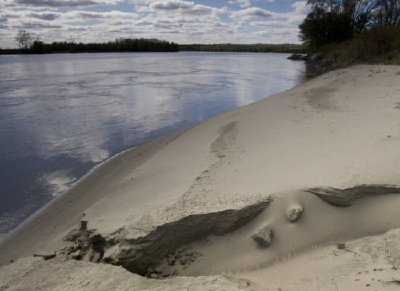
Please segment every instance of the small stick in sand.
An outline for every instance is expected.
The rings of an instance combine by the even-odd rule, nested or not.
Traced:
[[[346,248],[346,244],[344,243],[339,243],[337,246],[338,249],[346,251],[354,254],[359,255],[359,253],[352,251]]]
[[[40,257],[44,259],[44,260],[48,260],[56,257],[56,256],[55,252],[54,254],[47,255],[37,254],[33,254],[34,257]]]
[[[86,231],[87,229],[88,221],[83,220],[81,221],[80,222],[80,230],[82,231]]]
[[[400,285],[400,279],[394,279],[394,278],[390,281],[386,281],[386,283],[394,283]]]

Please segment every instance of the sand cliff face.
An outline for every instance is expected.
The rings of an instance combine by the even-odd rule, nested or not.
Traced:
[[[85,226],[70,232],[65,239],[74,242],[76,246],[67,248],[64,253],[69,258],[94,262],[103,262],[121,266],[131,272],[145,276],[154,275],[160,275],[169,276],[173,274],[160,271],[155,272],[156,268],[159,268],[168,256],[175,255],[177,260],[195,261],[194,253],[192,251],[190,257],[187,253],[183,254],[185,247],[193,243],[206,239],[211,236],[222,236],[231,233],[247,224],[263,211],[269,203],[269,199],[265,200],[236,210],[227,210],[202,214],[196,214],[187,216],[179,220],[158,226],[152,231],[142,237],[134,238],[128,238],[118,232],[115,234],[105,238],[99,234],[94,233]]]
[[[362,290],[367,287],[390,290],[396,286],[398,253],[394,243],[399,235],[397,230],[381,235],[392,229],[400,228],[400,175],[400,130],[400,66],[358,66],[323,75],[296,88],[215,118],[177,135],[123,154],[104,165],[101,169],[39,214],[0,245],[1,264],[35,253],[47,254],[64,248],[54,259],[25,266],[12,275],[13,265],[5,267],[9,275],[0,277],[0,286],[17,286],[21,271],[30,273],[23,284],[27,286],[45,274],[46,265],[75,270],[78,278],[71,287],[91,290],[97,277],[93,274],[86,288],[78,273],[92,266],[108,279],[107,271],[127,279],[129,274],[117,266],[148,277],[193,276],[158,281],[141,279],[133,275],[129,282],[143,289],[175,287],[223,290],[225,283],[228,290]],[[74,235],[70,232],[81,220],[88,221],[88,231]],[[59,284],[46,281],[63,290],[67,285],[62,279]],[[62,261],[63,256],[83,262]],[[68,242],[62,239],[69,233],[73,239]],[[114,287],[129,288],[114,281]],[[228,274],[233,278],[221,277],[220,274]],[[98,283],[104,288],[112,286]]]
[[[338,242],[342,239],[362,237],[366,234],[389,230],[394,227],[399,227],[400,215],[397,202],[400,202],[400,188],[382,185],[361,185],[346,189],[326,188],[316,188],[273,194],[264,200],[242,208],[186,216],[178,220],[160,225],[145,235],[134,238],[130,238],[123,228],[108,236],[103,237],[94,230],[87,229],[86,225],[69,233],[65,239],[76,244],[64,249],[60,255],[73,259],[121,266],[133,273],[154,278],[163,278],[180,275],[209,275],[247,270],[256,270],[274,263],[282,258],[301,252],[316,245],[330,244],[334,241]],[[381,209],[385,209],[385,216],[380,216]],[[371,216],[371,220],[365,219]]]

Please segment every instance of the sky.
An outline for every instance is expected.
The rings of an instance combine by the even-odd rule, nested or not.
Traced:
[[[18,31],[22,29],[30,32],[37,38],[45,42],[71,40],[78,42],[100,42],[114,40],[118,38],[154,38],[171,41],[182,44],[189,43],[299,43],[298,26],[306,16],[308,9],[305,1],[285,0],[136,0],[0,0],[0,48],[10,48],[18,46],[14,39]]]

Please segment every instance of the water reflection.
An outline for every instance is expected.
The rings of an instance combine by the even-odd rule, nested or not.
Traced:
[[[8,231],[28,215],[65,190],[92,167],[120,151],[171,132],[183,129],[208,118],[294,86],[302,80],[304,69],[303,63],[286,60],[286,54],[189,53],[143,53],[139,54],[94,54],[19,56],[0,56],[0,233]]]

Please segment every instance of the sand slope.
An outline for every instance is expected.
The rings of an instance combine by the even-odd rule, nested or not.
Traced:
[[[0,290],[94,290],[98,291],[115,290],[181,290],[206,291],[217,290],[226,291],[246,290],[251,291],[260,290],[328,290],[399,290],[400,269],[400,249],[398,243],[400,236],[400,230],[396,229],[382,235],[373,237],[368,237],[346,243],[346,250],[331,246],[313,249],[290,259],[259,270],[231,275],[222,275],[194,277],[177,277],[161,280],[144,278],[128,272],[122,268],[105,264],[96,264],[71,260],[67,261],[58,258],[44,262],[39,259],[31,258],[22,259],[13,264],[0,268]]]
[[[374,285],[378,289],[396,287],[396,283],[388,283],[389,277],[398,275],[396,270],[397,250],[392,253],[392,246],[386,241],[399,239],[397,230],[380,236],[391,229],[400,228],[400,191],[396,186],[400,186],[400,66],[357,66],[347,69],[334,71],[307,82],[293,89],[207,121],[187,131],[122,154],[104,165],[73,189],[26,223],[15,233],[0,244],[0,264],[39,252],[47,253],[67,245],[62,239],[83,217],[95,231],[107,241],[103,260],[123,265],[127,267],[144,263],[131,258],[155,256],[153,250],[163,250],[151,262],[152,269],[157,268],[157,274],[167,275],[176,274],[190,276],[227,274],[237,278],[245,277],[252,281],[251,288],[291,288],[295,290],[356,290]],[[308,189],[319,187],[321,193],[350,195],[342,189],[360,185],[382,185],[386,190],[380,194],[377,188],[365,187],[349,207],[342,207],[323,200]],[[365,238],[350,244],[359,254],[355,264],[352,252],[337,250],[336,244],[373,235],[380,235],[373,239]],[[291,224],[285,215],[287,211],[296,207],[302,211],[299,219]],[[383,268],[382,277],[356,274],[367,271],[371,268]],[[256,209],[260,203],[266,207],[256,213],[248,210]],[[262,236],[262,247],[253,239]],[[168,237],[168,244],[163,238]]]
[[[258,290],[300,290],[330,290],[334,291],[339,290],[399,290],[400,286],[400,275],[399,266],[400,251],[398,241],[400,237],[400,230],[396,229],[382,235],[371,237],[367,237],[346,243],[344,249],[339,249],[335,246],[316,248],[291,259],[275,265],[255,271],[240,273],[241,278],[250,280],[253,286],[257,286]]]
[[[131,273],[122,268],[109,265],[81,262],[72,260],[66,261],[60,259],[56,259],[46,262],[30,258],[26,258],[14,263],[12,268],[8,267],[3,267],[0,276],[0,290],[96,290],[100,291],[117,290],[124,290],[181,291],[191,290],[195,291],[210,290],[254,290],[250,281],[243,279],[239,279],[223,276],[195,277],[182,277],[173,279],[161,280],[147,279]]]

